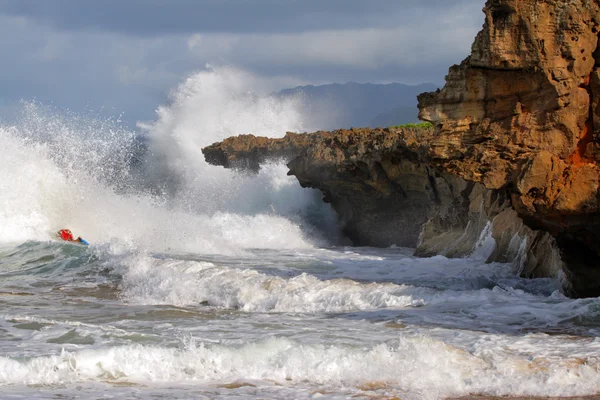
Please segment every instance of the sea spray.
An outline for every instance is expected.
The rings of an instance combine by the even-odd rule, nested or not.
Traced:
[[[324,236],[338,237],[334,212],[321,201],[319,192],[301,188],[293,177],[286,176],[287,169],[281,165],[267,165],[256,175],[246,175],[209,166],[202,160],[201,147],[233,134],[248,132],[273,136],[282,135],[288,130],[304,130],[306,117],[299,114],[297,100],[277,98],[252,92],[258,78],[238,70],[227,68],[202,72],[190,77],[172,93],[170,105],[158,108],[158,120],[144,127],[142,136],[121,128],[117,122],[59,112],[36,103],[25,103],[18,124],[1,127],[1,140],[9,161],[2,177],[3,226],[0,240],[23,241],[29,239],[48,240],[56,230],[66,226],[95,244],[121,241],[140,249],[159,251],[173,250],[215,253],[232,253],[244,248],[296,248],[328,243]]]
[[[280,101],[256,90],[257,78],[231,69],[219,69],[194,75],[174,91],[170,104],[160,108],[157,121],[145,126],[142,137],[108,123],[65,114],[35,104],[24,106],[24,121],[0,127],[0,140],[5,156],[0,182],[0,240],[17,242],[17,246],[0,243],[0,298],[4,310],[0,320],[0,384],[4,396],[19,398],[57,397],[176,398],[302,398],[397,397],[411,400],[469,396],[475,394],[517,396],[593,395],[600,392],[598,375],[600,354],[598,299],[567,299],[558,292],[556,279],[521,280],[511,264],[486,263],[491,241],[489,225],[473,258],[411,257],[412,249],[320,248],[322,233],[336,221],[316,192],[302,190],[281,164],[266,165],[254,176],[206,166],[199,147],[232,134],[252,132],[276,137],[286,130],[311,130],[295,99]],[[48,240],[53,230],[67,226],[91,240],[91,247]],[[314,220],[326,221],[316,230]]]
[[[248,73],[232,68],[225,67],[198,73],[186,79],[171,95],[170,104],[157,108],[158,119],[152,124],[142,126],[149,143],[148,173],[152,174],[149,181],[160,181],[169,183],[165,189],[174,194],[171,202],[175,207],[205,214],[211,214],[218,211],[251,215],[262,213],[281,215],[299,222],[298,216],[306,217],[308,209],[320,208],[319,215],[312,222],[321,221],[321,228],[329,228],[328,234],[334,234],[335,217],[329,206],[322,204],[320,192],[300,189],[295,178],[286,176],[287,168],[280,165],[266,165],[258,175],[244,175],[206,164],[200,148],[229,137],[245,133],[273,137],[282,137],[286,131],[305,132],[312,129],[308,116],[301,114],[302,104],[299,98],[280,98],[266,93],[264,81]]]
[[[487,260],[494,251],[496,247],[496,242],[493,236],[493,223],[489,220],[481,232],[477,241],[474,246],[470,257],[484,261]]]

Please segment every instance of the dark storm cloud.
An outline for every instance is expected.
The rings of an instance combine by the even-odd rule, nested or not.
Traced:
[[[394,0],[168,0],[0,0],[0,14],[30,18],[63,30],[97,30],[139,35],[154,35],[202,32],[263,33],[300,32],[327,29],[339,29],[395,26],[418,19],[424,24],[430,24],[434,29],[436,21],[431,16],[442,15],[452,9],[463,7],[469,11],[473,4],[481,4],[482,0],[422,0],[418,1]]]

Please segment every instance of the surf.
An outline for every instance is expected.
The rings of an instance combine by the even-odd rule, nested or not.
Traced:
[[[245,248],[296,248],[327,244],[326,236],[339,236],[334,213],[320,201],[320,193],[302,189],[280,164],[269,165],[256,175],[247,175],[210,167],[202,160],[201,147],[236,133],[246,132],[274,136],[281,135],[288,130],[303,131],[308,127],[307,118],[297,110],[300,106],[295,99],[280,99],[266,93],[253,93],[258,78],[238,70],[225,68],[220,70],[204,71],[190,77],[171,93],[169,105],[157,108],[157,121],[140,125],[139,132],[127,131],[114,120],[102,120],[55,110],[37,103],[24,103],[17,124],[0,126],[0,141],[6,150],[5,171],[0,178],[3,190],[0,196],[3,208],[0,220],[0,241],[17,243],[27,240],[48,240],[53,232],[66,226],[95,244],[116,242],[148,251],[172,250],[211,253],[230,253]]]
[[[116,397],[206,397],[285,398],[370,396],[433,399],[474,394],[538,396],[587,395],[598,393],[598,299],[571,300],[562,295],[555,279],[519,279],[520,264],[484,263],[496,245],[486,229],[469,257],[455,260],[440,256],[423,259],[412,257],[413,249],[395,247],[384,249],[346,247],[336,217],[319,192],[301,188],[282,163],[266,164],[256,175],[207,166],[200,147],[241,132],[274,137],[289,131],[309,131],[318,127],[305,112],[305,99],[274,97],[269,83],[246,72],[230,68],[216,68],[189,76],[172,92],[167,103],[157,109],[156,120],[139,124],[136,130],[123,129],[118,120],[75,114],[36,103],[23,103],[19,120],[0,123],[0,141],[5,155],[0,185],[0,302],[5,310],[0,316],[0,331],[6,340],[0,342],[0,385],[6,394],[28,398],[47,393],[69,396],[107,392]],[[52,240],[55,232],[65,226],[88,240],[90,247]]]

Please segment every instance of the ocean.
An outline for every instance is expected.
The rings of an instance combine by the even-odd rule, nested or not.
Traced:
[[[222,68],[194,74],[174,89],[167,104],[157,108],[156,121],[141,123],[135,132],[123,128],[119,120],[85,116],[33,103],[23,103],[20,119],[0,124],[0,141],[3,150],[0,189],[0,399],[74,399],[78,398],[193,399],[447,399],[474,396],[545,397],[592,396],[600,394],[600,300],[565,298],[556,279],[519,279],[519,264],[484,263],[495,243],[484,234],[469,258],[413,258],[412,249],[393,247],[384,249],[351,247],[340,231],[336,217],[319,192],[301,188],[282,163],[266,164],[257,175],[207,166],[200,147],[242,132],[270,136],[314,130],[301,98],[282,99],[271,96],[268,84],[240,70]],[[57,241],[53,233],[67,227],[90,242],[90,246]]]

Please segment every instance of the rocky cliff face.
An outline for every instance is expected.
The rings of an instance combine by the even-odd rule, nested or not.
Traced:
[[[435,128],[422,130],[391,129],[320,132],[309,135],[288,134],[285,138],[272,140],[248,136],[231,139],[203,150],[207,160],[221,165],[257,168],[263,159],[275,156],[289,160],[290,173],[297,176],[302,185],[319,188],[339,213],[349,235],[357,244],[418,246],[417,254],[463,255],[472,250],[482,230],[490,231],[498,243],[489,260],[518,261],[520,274],[527,276],[562,276],[567,292],[579,296],[600,296],[600,51],[597,46],[600,23],[600,4],[586,0],[489,0],[484,9],[485,23],[473,45],[472,54],[461,65],[451,67],[445,87],[440,91],[419,96],[420,117],[433,123]]]
[[[495,239],[496,246],[490,254],[485,254],[487,261],[514,262],[517,273],[531,277],[563,277],[563,266],[553,239],[547,232],[533,230],[525,226],[515,211],[510,208],[510,199],[505,190],[489,190],[479,183],[474,183],[439,169],[432,158],[430,144],[437,134],[433,129],[357,129],[307,134],[287,133],[284,138],[278,139],[241,135],[207,147],[202,150],[208,162],[230,168],[257,170],[264,161],[280,159],[288,162],[289,174],[295,176],[303,187],[312,187],[322,191],[325,201],[331,203],[338,214],[343,231],[355,244],[385,247],[393,245],[415,247],[417,256],[443,255],[454,257],[466,256],[477,250],[478,243],[489,234]]]
[[[450,69],[446,85],[440,92],[419,95],[420,118],[436,124],[436,138],[431,144],[432,156],[443,170],[471,181],[482,183],[487,189],[505,189],[509,194],[514,208],[530,227],[550,232],[557,240],[564,258],[575,276],[597,277],[600,257],[600,195],[599,191],[600,97],[600,52],[598,48],[598,35],[600,27],[600,6],[597,2],[584,0],[575,1],[489,0],[485,8],[485,23],[472,48],[472,55],[461,64]],[[579,293],[598,294],[600,282],[592,285],[588,281]]]
[[[434,169],[423,162],[427,152],[426,140],[433,135],[433,130],[401,129],[354,129],[329,132],[317,132],[310,135],[287,133],[283,139],[272,139],[243,135],[203,149],[206,160],[211,163],[232,167],[255,169],[266,159],[282,158],[289,161],[290,174],[296,176],[302,186],[316,188],[323,192],[325,201],[331,203],[339,216],[345,232],[356,244],[378,246],[400,245],[416,247],[421,227],[432,215],[443,214],[449,218],[454,218],[455,210],[463,208],[461,191],[467,186],[464,180]]]

